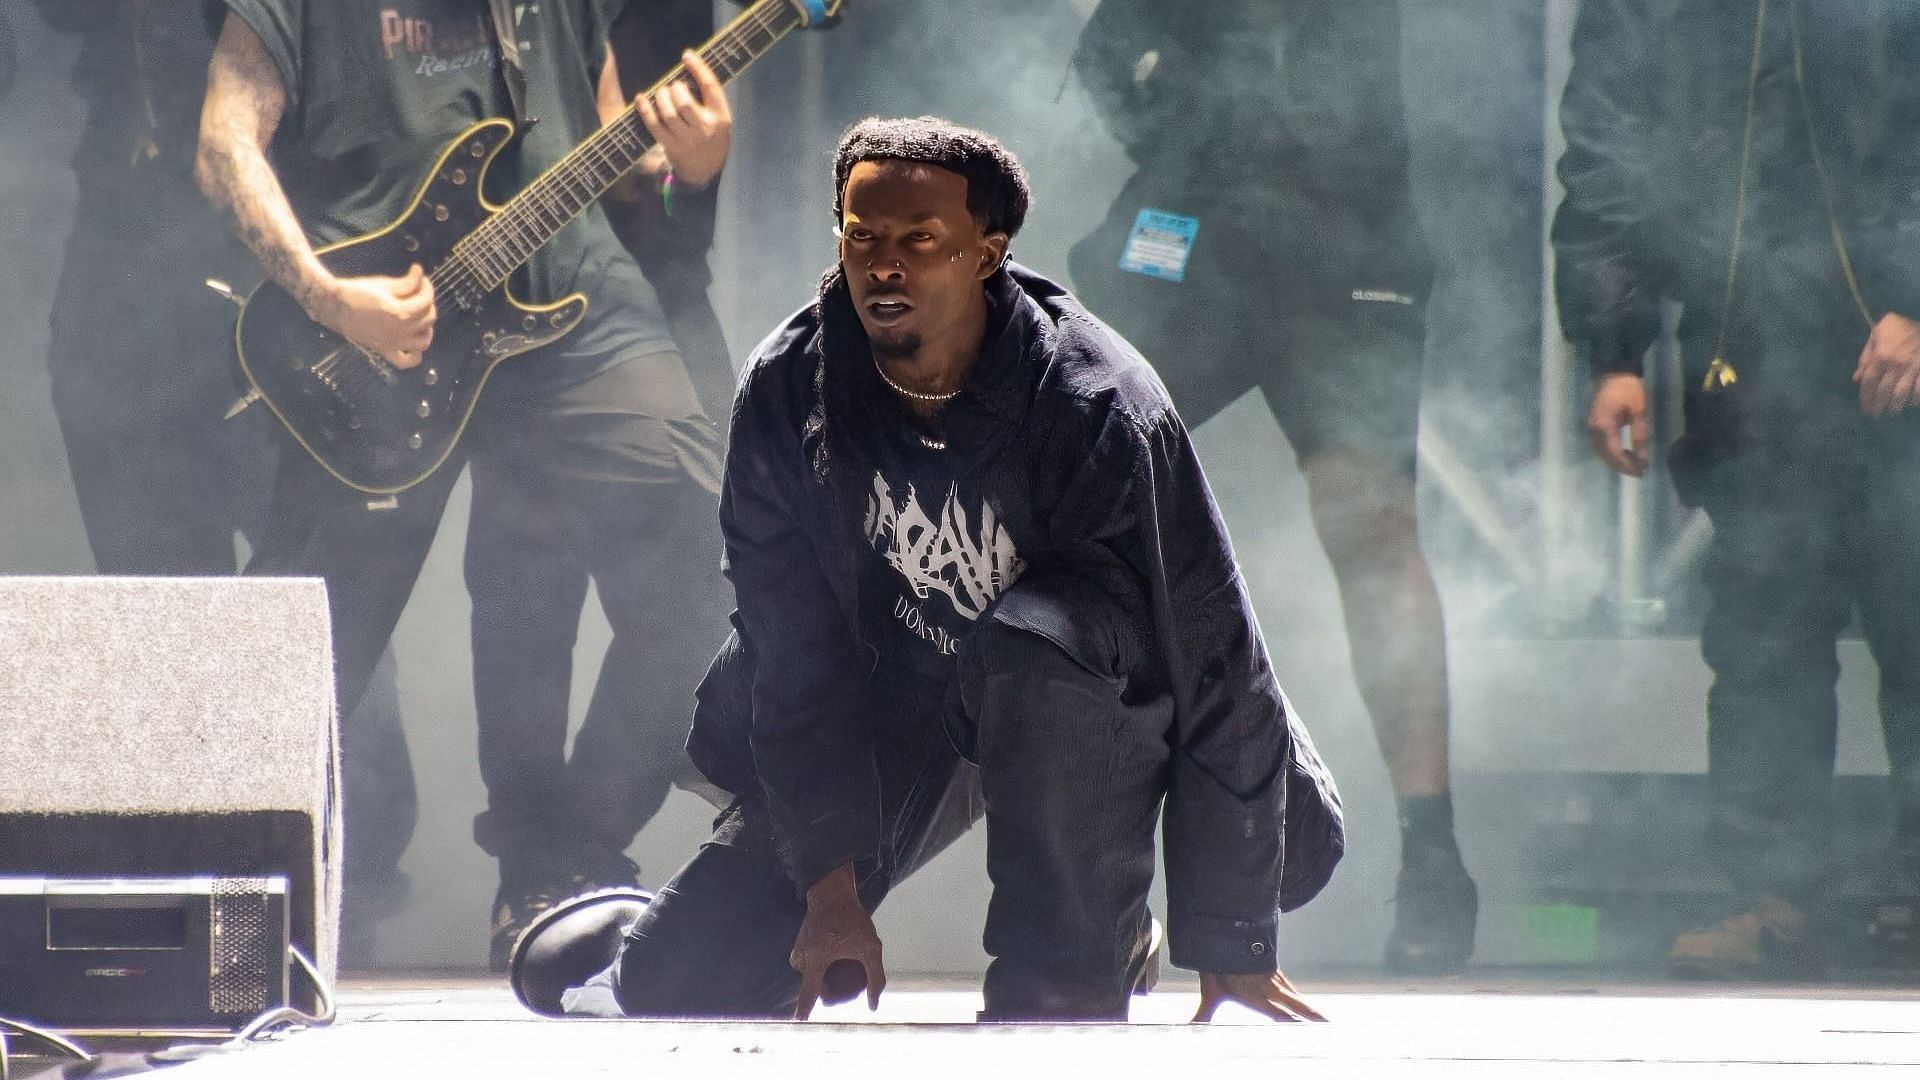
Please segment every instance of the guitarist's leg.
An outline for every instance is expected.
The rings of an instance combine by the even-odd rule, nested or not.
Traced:
[[[503,971],[508,949],[524,925],[547,904],[590,884],[611,884],[615,881],[569,883],[577,861],[568,846],[576,839],[559,825],[569,793],[564,777],[574,647],[588,583],[587,569],[575,552],[576,527],[565,496],[536,465],[536,452],[479,454],[474,461],[474,497],[465,553],[465,578],[472,605],[471,629],[480,772],[487,790],[487,809],[474,819],[474,840],[499,861],[500,883],[494,906],[489,965]],[[632,866],[613,877],[632,883]]]
[[[583,531],[582,546],[614,636],[568,768],[572,832],[600,851],[622,851],[662,805],[674,778],[690,771],[684,748],[695,691],[711,660],[711,642],[724,638],[731,594],[722,575],[717,514],[720,438],[704,414],[683,358],[670,352],[630,359],[591,381],[592,412],[559,411],[551,418],[557,436],[570,439],[587,430],[597,435],[604,452],[601,466],[555,479],[567,492]]]
[[[615,632],[591,704],[567,768],[577,827],[602,847],[624,848],[661,807],[675,778],[691,770],[684,748],[696,688],[711,661],[711,641],[724,635],[731,593],[721,572],[716,498],[702,486],[686,481],[670,484],[603,484],[589,504],[594,508],[591,557],[602,606]]]
[[[457,460],[402,496],[393,509],[369,510],[367,497],[340,484],[289,441],[283,444],[271,508],[266,523],[252,535],[256,547],[245,571],[250,576],[321,576],[327,583],[334,638],[336,692],[342,719],[342,738],[347,900],[350,909],[379,911],[391,906],[372,902],[400,891],[397,863],[411,835],[417,811],[414,779],[395,700],[368,688],[417,577],[460,469]]]
[[[461,467],[458,460],[451,461],[418,486],[394,498],[395,506],[342,485],[295,447],[283,447],[271,510],[257,547],[244,572],[250,576],[319,576],[327,582],[333,625],[338,703],[343,716],[353,712],[412,592]]]

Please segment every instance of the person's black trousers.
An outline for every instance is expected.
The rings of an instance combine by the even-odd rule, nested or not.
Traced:
[[[1022,581],[975,627],[962,646],[952,684],[943,688],[917,676],[884,672],[869,685],[865,708],[875,727],[884,827],[879,858],[854,864],[868,909],[984,814],[992,895],[984,937],[990,956],[983,1020],[1124,1019],[1133,982],[1146,958],[1147,897],[1154,870],[1155,834],[1169,770],[1171,706],[1165,698],[1135,694],[1145,654],[1128,618],[1099,591],[1060,579]],[[774,1017],[791,1014],[800,981],[787,960],[805,913],[803,891],[785,874],[759,797],[749,793],[720,816],[713,836],[660,893],[630,932],[613,967],[568,997],[568,1012],[583,1015]],[[701,691],[701,710],[748,709],[751,657],[735,636],[723,649]],[[746,716],[717,721],[744,732]]]
[[[1708,743],[1716,838],[1736,887],[1744,894],[1770,893],[1803,903],[1817,899],[1831,870],[1829,853],[1837,722],[1837,639],[1859,609],[1864,636],[1880,669],[1880,712],[1889,759],[1896,846],[1904,855],[1904,872],[1920,871],[1920,414],[1873,420],[1846,400],[1824,410],[1774,414],[1765,441],[1752,441],[1712,469],[1700,498],[1715,528],[1704,576],[1711,602],[1702,635],[1702,653],[1715,674],[1708,701]]]
[[[1865,331],[1853,306],[1835,287],[1771,290],[1769,303],[1732,322],[1723,349],[1738,365],[1739,381],[1724,391],[1702,390],[1706,361],[1715,354],[1714,326],[1697,316],[1682,324],[1682,354],[1688,359],[1685,433],[1670,453],[1669,466],[1683,501],[1703,507],[1715,527],[1703,575],[1709,600],[1701,651],[1714,676],[1707,703],[1713,834],[1725,870],[1745,902],[1767,893],[1804,905],[1821,899],[1831,874],[1832,793],[1837,739],[1837,640],[1858,611],[1864,636],[1880,670],[1880,714],[1890,763],[1895,845],[1907,873],[1920,872],[1920,412],[1878,419],[1864,415],[1848,377]]]

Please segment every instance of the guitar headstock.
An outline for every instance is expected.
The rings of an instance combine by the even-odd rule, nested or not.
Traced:
[[[818,29],[830,27],[839,21],[850,0],[787,0],[798,9],[807,28]]]

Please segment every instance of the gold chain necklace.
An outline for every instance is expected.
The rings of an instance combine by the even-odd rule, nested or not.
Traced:
[[[960,393],[960,389],[940,394],[929,394],[912,390],[894,381],[886,372],[876,357],[873,365],[884,382],[896,393],[913,400],[930,404],[940,404],[951,400]]]
[[[876,371],[885,383],[895,392],[907,398],[929,404],[940,404],[951,400],[960,393],[960,389],[942,394],[928,394],[914,391],[899,384],[889,377],[876,356],[874,363]],[[916,430],[914,433],[919,442],[927,449],[935,451],[945,451],[948,447],[947,442],[927,435]]]

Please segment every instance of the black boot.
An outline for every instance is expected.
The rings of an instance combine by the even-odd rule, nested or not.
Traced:
[[[564,900],[605,889],[634,889],[638,867],[619,852],[583,851],[558,859],[548,856],[501,859],[501,884],[495,899],[489,935],[489,968],[496,973],[506,973],[511,949],[530,924]]]
[[[562,998],[566,991],[583,985],[616,961],[625,934],[652,901],[652,893],[636,888],[611,888],[568,899],[544,911],[528,925],[513,944],[507,964],[509,983],[517,1000],[530,1011],[549,1016],[564,1016]]]
[[[1397,887],[1395,922],[1385,949],[1385,966],[1390,973],[1425,976],[1456,974],[1464,968],[1473,951],[1478,905],[1477,890],[1462,861],[1457,846],[1450,844],[1424,846],[1404,851]]]

